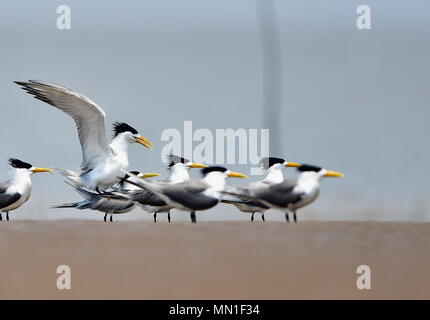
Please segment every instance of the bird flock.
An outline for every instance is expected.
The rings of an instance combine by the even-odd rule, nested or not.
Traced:
[[[319,182],[322,177],[343,177],[342,173],[325,169],[317,166],[293,162],[277,157],[265,157],[261,159],[261,166],[264,171],[264,179],[249,184],[245,187],[234,186],[226,183],[226,178],[247,178],[244,174],[232,171],[222,166],[209,166],[191,161],[178,155],[168,155],[167,162],[170,175],[166,180],[148,180],[160,174],[129,170],[128,149],[134,142],[151,150],[153,144],[138,133],[136,129],[123,122],[114,122],[113,127],[113,139],[109,144],[105,130],[105,112],[93,101],[79,93],[49,82],[34,80],[24,82],[18,81],[14,82],[34,97],[62,111],[71,117],[75,122],[82,151],[82,161],[80,170],[52,169],[35,167],[31,164],[14,158],[8,159],[11,169],[9,181],[0,183],[0,219],[9,220],[9,212],[19,208],[31,197],[31,175],[40,172],[50,172],[54,170],[63,176],[66,183],[83,197],[83,201],[55,205],[50,208],[63,208],[88,209],[105,213],[104,221],[113,221],[113,215],[126,213],[138,206],[152,214],[156,223],[158,213],[167,213],[168,222],[172,220],[169,212],[173,209],[189,212],[192,223],[196,223],[196,212],[210,209],[221,203],[234,206],[242,212],[250,214],[253,222],[255,213],[260,213],[263,221],[265,212],[269,209],[276,209],[284,212],[286,221],[290,222],[290,213],[297,223],[296,211],[314,201],[319,195]],[[299,174],[297,179],[284,179],[283,169],[287,167],[295,167]],[[200,168],[202,179],[191,179],[189,173],[191,168]]]

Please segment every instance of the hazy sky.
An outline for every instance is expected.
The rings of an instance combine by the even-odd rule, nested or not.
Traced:
[[[72,120],[48,105],[33,99],[13,84],[14,80],[42,79],[57,83],[85,94],[100,105],[107,113],[107,134],[111,136],[111,122],[127,121],[155,144],[154,152],[135,145],[130,150],[131,168],[168,174],[160,160],[160,152],[165,143],[160,141],[163,130],[170,128],[182,129],[184,120],[192,120],[194,128],[220,129],[225,128],[261,129],[264,110],[262,106],[263,75],[261,41],[255,1],[189,1],[122,1],[108,3],[104,1],[28,1],[3,1],[0,13],[0,91],[2,95],[1,147],[2,178],[6,180],[6,159],[12,156],[40,165],[76,169],[81,161],[80,149]],[[281,135],[271,139],[281,139],[282,155],[293,161],[311,163],[344,172],[347,179],[324,181],[320,200],[302,212],[307,219],[401,219],[429,220],[428,177],[429,148],[428,141],[429,97],[430,2],[426,1],[402,2],[384,1],[298,0],[275,2],[282,59],[282,92]],[[20,217],[90,217],[101,218],[103,214],[79,213],[69,210],[61,214],[43,209],[52,204],[76,200],[80,197],[64,184],[58,175],[34,175],[33,197],[21,211]],[[372,12],[372,30],[356,29],[356,8],[362,4],[370,5]],[[70,5],[72,13],[72,30],[58,30],[56,8],[62,4]],[[209,212],[203,219],[250,218],[223,206]],[[249,172],[248,165],[232,165],[233,170]],[[281,219],[281,213],[272,212],[271,217]],[[135,217],[149,217],[138,211]]]

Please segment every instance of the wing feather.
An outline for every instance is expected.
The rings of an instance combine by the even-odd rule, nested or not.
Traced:
[[[88,98],[81,94],[55,84],[36,80],[29,80],[29,82],[15,82],[35,98],[49,104],[66,113],[75,121],[81,146],[83,156],[82,169],[87,170],[93,168],[97,163],[105,158],[111,151],[106,137],[105,126],[105,113],[97,104]]]

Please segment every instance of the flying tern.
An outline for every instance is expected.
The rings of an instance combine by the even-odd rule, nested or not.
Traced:
[[[27,82],[15,82],[37,99],[47,103],[57,108],[72,117],[76,125],[81,146],[83,158],[80,171],[64,170],[59,170],[71,182],[76,186],[98,191],[107,189],[119,181],[122,171],[128,169],[128,149],[130,144],[134,143],[138,143],[150,149],[152,144],[146,139],[140,135],[136,129],[125,123],[116,122],[113,126],[114,132],[114,138],[109,145],[106,137],[105,126],[105,112],[93,101],[81,94],[55,84],[36,80],[30,80]]]

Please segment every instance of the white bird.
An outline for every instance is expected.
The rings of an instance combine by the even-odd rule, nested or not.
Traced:
[[[32,80],[28,82],[15,82],[34,97],[55,107],[72,117],[76,125],[81,146],[83,158],[80,171],[64,170],[59,170],[71,182],[76,186],[98,191],[107,189],[119,181],[124,169],[126,171],[128,167],[128,149],[130,144],[134,143],[138,143],[148,148],[152,145],[148,140],[138,134],[137,130],[125,123],[116,122],[114,125],[114,138],[109,145],[105,130],[105,112],[95,103],[88,98],[81,94],[55,84],[42,81]]]
[[[113,220],[113,214],[121,214],[129,212],[136,207],[136,203],[127,199],[115,196],[114,194],[110,195],[106,193],[102,197],[99,193],[91,192],[85,189],[69,184],[72,188],[80,194],[85,200],[79,202],[69,203],[58,205],[51,206],[51,208],[75,208],[79,210],[89,209],[106,213],[105,214],[104,219],[105,223],[107,220],[107,216],[110,215],[110,222],[114,221]],[[131,172],[135,174],[140,178],[147,178],[152,177],[159,176],[159,174],[151,173],[143,173],[135,171]]]
[[[9,222],[9,212],[20,207],[30,198],[32,187],[31,176],[33,173],[44,172],[50,172],[53,170],[34,167],[30,164],[17,159],[9,158],[9,163],[12,168],[10,175],[10,179],[6,182],[0,183],[0,220],[2,220],[2,213],[6,212],[6,218]]]
[[[263,187],[283,182],[284,180],[282,169],[286,167],[299,167],[300,164],[293,162],[286,161],[285,159],[274,157],[263,157],[260,162],[262,167],[264,171],[264,178],[260,181],[251,183],[250,187],[257,187],[261,185]],[[251,213],[251,221],[254,221],[254,214],[257,212],[261,213],[263,222],[265,221],[264,212],[270,208],[263,203],[258,201],[240,199],[229,196],[223,195],[221,202],[231,204],[233,205],[242,212]]]
[[[344,177],[342,173],[324,169],[323,168],[311,165],[302,164],[297,170],[301,173],[296,181],[288,179],[280,183],[267,185],[261,184],[250,185],[248,188],[231,187],[224,193],[231,195],[247,200],[259,201],[271,208],[279,209],[286,212],[285,217],[289,223],[289,211],[293,212],[294,216],[294,221],[297,223],[296,210],[305,206],[313,202],[318,197],[320,188],[319,181],[322,177]]]
[[[213,166],[201,170],[203,177],[202,179],[185,181],[186,182],[172,184],[164,182],[140,181],[135,178],[132,174],[128,181],[147,190],[156,195],[168,205],[174,208],[181,210],[186,211],[191,213],[191,219],[192,223],[196,223],[196,219],[195,212],[209,209],[215,206],[219,203],[221,196],[221,192],[226,188],[226,177],[246,178],[246,175],[228,170],[225,167]]]

